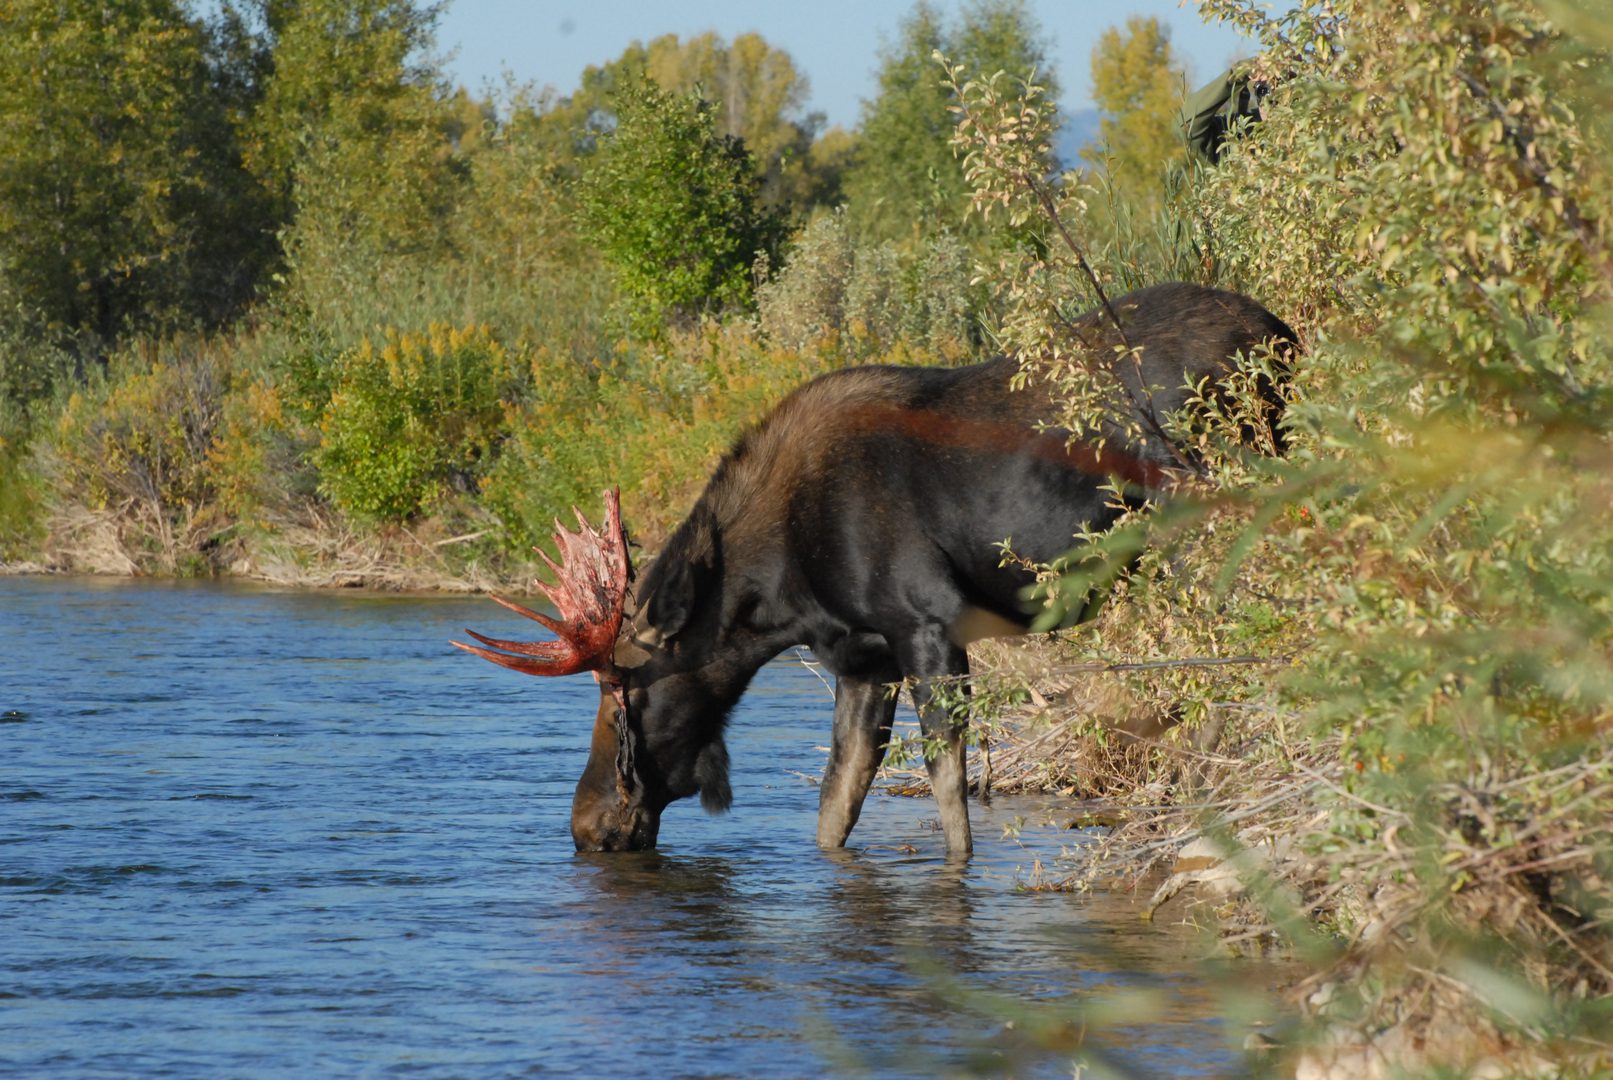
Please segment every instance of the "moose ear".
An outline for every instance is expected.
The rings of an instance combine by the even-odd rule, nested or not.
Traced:
[[[665,565],[647,600],[647,621],[667,639],[671,639],[692,621],[700,605],[720,573],[720,535],[704,506],[698,506],[690,519],[668,545],[658,560]]]
[[[695,581],[692,566],[685,561],[668,567],[648,601],[648,621],[664,639],[670,639],[687,624],[693,612],[695,600]]]

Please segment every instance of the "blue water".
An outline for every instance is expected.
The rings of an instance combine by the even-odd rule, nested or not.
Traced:
[[[532,680],[471,659],[445,645],[466,624],[500,634],[518,629],[488,601],[48,578],[0,578],[0,1073],[10,1076],[551,1075],[687,1077],[989,1074],[1070,1076],[1070,1054],[1027,1051],[1025,1000],[1065,1018],[1116,988],[1154,988],[1158,1010],[1091,1040],[1136,1076],[1241,1075],[1240,1032],[1215,1018],[1223,979],[1191,962],[1198,940],[1137,923],[1134,900],[1020,890],[1032,860],[1080,837],[1031,827],[1022,843],[999,835],[1028,803],[975,809],[978,856],[965,867],[946,863],[929,801],[873,795],[848,853],[827,856],[813,846],[816,791],[830,704],[824,684],[795,660],[767,667],[732,720],[735,810],[719,818],[682,803],[667,811],[659,854],[576,856],[568,838],[569,805],[597,697],[589,678]]]

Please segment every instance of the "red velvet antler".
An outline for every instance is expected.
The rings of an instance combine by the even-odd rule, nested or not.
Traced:
[[[606,517],[602,534],[594,530],[580,512],[574,509],[580,529],[573,533],[556,522],[555,540],[562,558],[559,565],[540,549],[535,549],[554,574],[555,584],[534,583],[559,612],[558,621],[498,596],[491,598],[510,610],[537,621],[559,637],[559,641],[525,642],[493,639],[467,629],[467,633],[491,649],[454,642],[450,644],[495,663],[530,675],[564,675],[586,670],[609,671],[623,616],[629,569],[625,535],[620,522],[619,490],[605,491]]]

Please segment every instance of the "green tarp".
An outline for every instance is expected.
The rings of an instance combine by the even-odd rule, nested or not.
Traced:
[[[1247,65],[1235,65],[1188,97],[1182,106],[1180,120],[1184,135],[1191,150],[1215,165],[1219,160],[1223,142],[1228,132],[1239,120],[1258,121],[1260,117],[1259,102],[1265,96],[1266,84],[1253,81]]]

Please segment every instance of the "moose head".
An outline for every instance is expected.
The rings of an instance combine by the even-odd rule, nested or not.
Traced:
[[[634,851],[655,847],[662,810],[673,800],[699,792],[708,810],[725,810],[731,798],[720,721],[739,691],[714,693],[690,663],[689,652],[666,640],[670,635],[649,625],[658,605],[636,614],[640,628],[626,610],[633,573],[620,516],[619,492],[605,492],[606,518],[597,532],[578,510],[576,532],[556,523],[555,541],[562,557],[558,563],[537,549],[554,576],[554,584],[535,583],[559,614],[555,619],[503,598],[492,597],[505,608],[538,622],[557,636],[553,641],[527,642],[497,639],[467,630],[483,647],[453,641],[454,646],[507,668],[530,675],[555,676],[592,671],[601,691],[589,758],[573,799],[571,829],[578,851]]]
[[[619,492],[613,489],[605,493],[606,517],[601,531],[595,531],[579,510],[575,512],[579,528],[574,532],[555,522],[555,541],[562,559],[558,564],[540,548],[534,549],[554,574],[554,584],[534,583],[559,613],[557,620],[501,597],[492,598],[502,606],[539,623],[557,636],[554,641],[524,642],[491,638],[467,629],[486,648],[454,641],[455,646],[497,664],[533,676],[562,676],[592,670],[601,692],[588,763],[573,801],[572,830],[577,850],[639,850],[654,846],[664,799],[646,783],[635,762],[638,740],[629,719],[623,673],[615,658],[632,571],[620,517]]]

